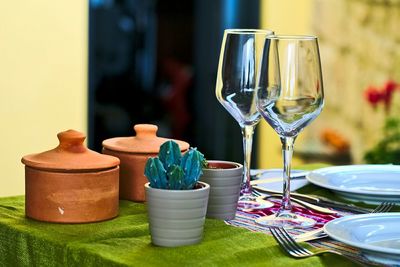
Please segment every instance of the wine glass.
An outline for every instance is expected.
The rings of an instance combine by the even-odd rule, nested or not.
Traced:
[[[241,194],[238,201],[238,209],[247,209],[266,208],[266,203],[258,202],[252,194],[252,189],[250,183],[250,167],[253,133],[255,127],[260,120],[261,116],[256,107],[256,82],[259,64],[263,48],[265,37],[274,34],[269,30],[237,29],[226,29],[224,33],[220,54],[216,86],[216,96],[218,100],[222,105],[233,117],[239,124],[242,130],[243,140],[244,159],[243,178],[241,189]]]
[[[283,194],[281,208],[276,214],[257,219],[257,223],[264,225],[291,228],[304,228],[314,226],[315,220],[293,213],[290,198],[290,181],[291,163],[294,142],[299,133],[319,115],[324,105],[324,97],[322,76],[317,36],[295,36],[270,36],[266,37],[257,85],[257,107],[261,115],[279,135],[282,144],[283,166]]]

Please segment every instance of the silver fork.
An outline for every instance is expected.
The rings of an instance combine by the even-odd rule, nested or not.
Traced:
[[[301,234],[295,237],[295,239],[299,242],[309,241],[326,237],[329,236],[323,231],[323,227],[315,230],[307,232],[308,233]],[[393,202],[386,201],[381,203],[373,210],[369,213],[374,213],[387,212],[391,210],[396,204],[397,203]],[[257,191],[253,190],[253,195],[257,197],[262,196],[262,194]]]
[[[314,256],[319,255],[325,253],[330,253],[342,256],[357,264],[361,266],[366,266],[367,263],[358,259],[346,255],[341,252],[333,250],[327,249],[319,249],[313,252],[303,247],[296,242],[288,233],[285,229],[278,227],[270,227],[270,230],[273,236],[280,246],[286,252],[291,256],[297,258],[305,258]],[[379,264],[373,265],[378,266],[384,266]],[[372,265],[369,261],[367,265]]]
[[[323,227],[315,230],[307,232],[303,234],[297,235],[297,236],[293,238],[298,242],[310,241],[313,240],[323,238],[329,236],[323,231]],[[379,204],[375,209],[371,211],[371,213],[375,213],[388,212],[397,204],[393,202],[387,202],[387,201]]]

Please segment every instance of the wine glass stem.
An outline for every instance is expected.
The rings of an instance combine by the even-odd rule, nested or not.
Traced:
[[[283,173],[283,194],[281,208],[281,212],[290,212],[292,207],[290,197],[290,182],[291,164],[293,152],[293,147],[295,139],[295,137],[281,137],[282,148],[283,162],[284,166]]]
[[[252,195],[252,189],[250,183],[250,167],[251,159],[252,147],[253,135],[255,126],[244,126],[240,129],[242,129],[243,142],[244,162],[243,174],[243,178],[241,190],[241,195],[249,196]]]

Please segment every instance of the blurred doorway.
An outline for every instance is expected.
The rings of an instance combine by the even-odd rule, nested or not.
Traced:
[[[186,1],[170,0],[91,0],[89,15],[89,146],[100,152],[102,139],[118,136],[134,136],[132,126],[138,123],[152,123],[159,126],[159,135],[188,141],[193,146],[197,147],[210,159],[222,159],[242,162],[242,139],[239,126],[216,100],[214,91],[219,52],[224,28],[259,28],[259,1],[229,0],[190,0]]]

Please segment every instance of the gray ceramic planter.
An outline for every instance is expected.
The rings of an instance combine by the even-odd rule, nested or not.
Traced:
[[[239,163],[224,161],[212,160],[208,160],[209,168],[203,168],[203,174],[200,179],[202,181],[210,185],[210,193],[207,211],[207,217],[226,220],[234,219],[236,212],[243,174],[243,166]]]
[[[159,246],[172,247],[195,244],[202,240],[205,219],[210,188],[209,184],[199,182],[200,188],[189,190],[168,190],[151,188],[147,182],[145,188],[148,212],[149,226],[152,243]]]

